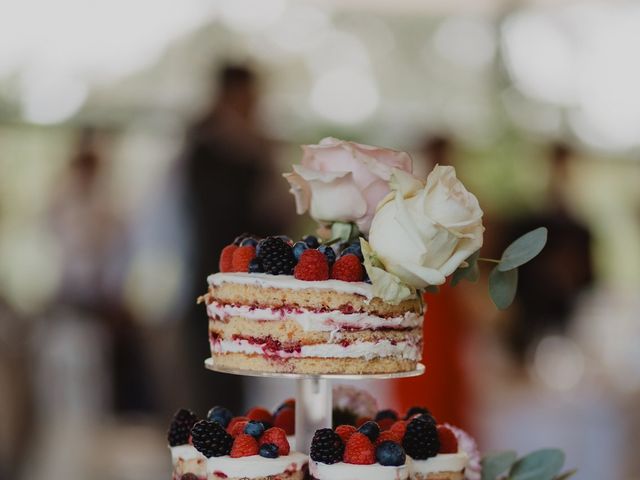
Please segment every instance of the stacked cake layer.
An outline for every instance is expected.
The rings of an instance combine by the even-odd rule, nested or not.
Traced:
[[[421,357],[422,345],[422,305],[418,297],[393,305],[372,296],[371,285],[363,282],[346,282],[338,280],[302,281],[290,276],[253,273],[220,273],[209,276],[209,291],[203,298],[207,305],[211,351],[216,365],[238,369],[319,374],[324,373],[381,373],[413,370]]]

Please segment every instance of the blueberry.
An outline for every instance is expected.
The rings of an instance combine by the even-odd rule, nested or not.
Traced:
[[[240,246],[253,246],[255,247],[258,243],[258,241],[254,238],[250,237],[246,237],[248,238],[244,238],[240,243]]]
[[[398,420],[398,413],[391,409],[388,409],[384,410],[378,411],[375,417],[375,421],[378,421],[387,418],[393,420]]]
[[[308,235],[304,237],[303,236],[302,241],[310,248],[318,248],[319,244],[317,237],[310,235]]]
[[[263,434],[265,430],[264,426],[262,422],[256,421],[249,421],[244,429],[244,433],[252,436],[258,438]]]
[[[321,245],[318,249],[319,251],[325,255],[330,266],[334,263],[335,263],[336,257],[335,251],[330,247],[332,246]]]
[[[267,458],[278,458],[279,454],[277,445],[276,445],[272,443],[266,443],[268,444],[264,444],[260,447],[259,454],[261,456]]]
[[[358,428],[357,430],[367,436],[371,441],[375,443],[380,433],[380,429],[377,423],[373,421],[367,421]]]
[[[249,273],[262,273],[263,271],[263,267],[261,262],[259,258],[254,258],[250,261],[248,269]]]
[[[233,417],[233,413],[228,409],[224,407],[218,406],[214,406],[209,410],[207,414],[207,420],[212,421],[219,423],[222,427],[226,428]]]
[[[400,466],[405,464],[406,460],[406,455],[403,449],[399,444],[392,441],[385,441],[376,447],[376,459],[382,466]]]
[[[343,250],[342,249],[341,256],[343,256],[349,254],[353,254],[357,256],[360,260],[361,262],[365,260],[362,253],[360,244],[353,243]]]
[[[306,242],[298,241],[300,242],[296,242],[293,246],[293,254],[296,260],[299,261],[301,256],[303,252],[309,248],[308,244],[304,243]]]

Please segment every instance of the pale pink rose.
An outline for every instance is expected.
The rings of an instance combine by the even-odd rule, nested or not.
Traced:
[[[311,216],[322,225],[327,225],[337,221],[356,223],[361,232],[367,234],[378,203],[390,192],[389,182],[393,168],[411,173],[412,161],[408,153],[345,141],[327,137],[322,140],[316,145],[306,145],[302,147],[304,152],[301,165],[293,165],[293,172],[284,174],[291,186],[291,191],[295,197],[298,215],[309,211]]]

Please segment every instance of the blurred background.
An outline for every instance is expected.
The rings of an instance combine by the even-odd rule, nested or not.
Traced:
[[[300,159],[300,143],[315,143],[326,135],[411,151],[415,171],[424,177],[434,163],[455,164],[460,178],[479,198],[485,212],[487,256],[496,255],[516,236],[542,224],[550,229],[549,245],[537,260],[521,270],[519,298],[510,310],[499,313],[488,300],[486,282],[463,285],[427,299],[426,376],[409,398],[407,383],[369,385],[389,407],[427,403],[441,421],[456,422],[476,435],[483,451],[510,448],[523,453],[546,445],[564,448],[580,479],[640,479],[640,399],[640,181],[640,4],[631,1],[387,0],[215,0],[8,1],[0,2],[0,479],[169,479],[170,461],[164,433],[177,407],[191,407],[203,416],[212,403],[228,404],[240,412],[249,405],[275,406],[294,391],[291,383],[259,383],[205,373],[201,363],[207,353],[205,312],[193,300],[206,289],[205,275],[215,270],[220,249],[242,231],[298,235],[314,227],[296,215],[281,172]]]

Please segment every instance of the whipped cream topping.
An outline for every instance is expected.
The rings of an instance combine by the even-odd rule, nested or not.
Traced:
[[[403,315],[391,317],[382,317],[370,314],[366,312],[346,313],[339,310],[315,311],[303,308],[258,308],[253,306],[224,304],[215,301],[207,305],[208,317],[224,319],[236,316],[258,321],[273,321],[294,320],[306,331],[333,331],[345,328],[367,329],[390,328],[414,328],[422,326],[423,316],[414,312],[407,312]]]
[[[400,466],[384,466],[379,464],[369,465],[361,465],[349,464],[342,462],[330,465],[311,460],[309,463],[309,471],[312,476],[319,480],[407,480],[409,477],[409,465],[407,464]]]
[[[294,290],[309,289],[315,289],[330,290],[350,294],[356,294],[364,297],[370,300],[374,297],[373,292],[372,285],[364,282],[347,282],[339,280],[311,281],[304,281],[296,279],[292,276],[288,275],[273,275],[261,273],[236,273],[218,273],[210,275],[207,280],[210,286],[218,286],[226,282],[254,285],[269,288],[267,287],[290,289]]]
[[[439,454],[434,457],[429,458],[425,460],[419,460],[411,459],[411,468],[412,472],[420,473],[424,475],[440,472],[459,472],[464,470],[467,466],[469,462],[469,457],[465,452],[459,451],[458,453],[446,454]]]
[[[377,342],[370,342],[356,341],[346,345],[338,344],[323,344],[301,345],[299,349],[291,351],[280,350],[276,351],[267,350],[260,344],[252,343],[244,339],[236,340],[221,340],[217,339],[211,341],[211,349],[213,353],[238,353],[264,355],[281,358],[303,358],[307,357],[322,358],[361,358],[370,359],[382,357],[400,357],[407,360],[420,361],[422,348],[417,343],[409,341],[393,342],[387,340],[381,340]]]
[[[202,459],[206,460],[206,457],[196,450],[191,444],[182,445],[171,447],[170,448],[172,458],[172,462],[174,466],[180,461],[187,461],[197,459]]]
[[[274,459],[266,458],[257,455],[235,458],[229,456],[213,457],[209,458],[207,462],[207,473],[211,479],[214,473],[221,473],[228,477],[249,478],[263,477],[273,475],[277,475],[286,472],[293,472],[301,470],[304,465],[308,462],[307,456],[298,452],[292,452],[288,455],[279,457]]]

